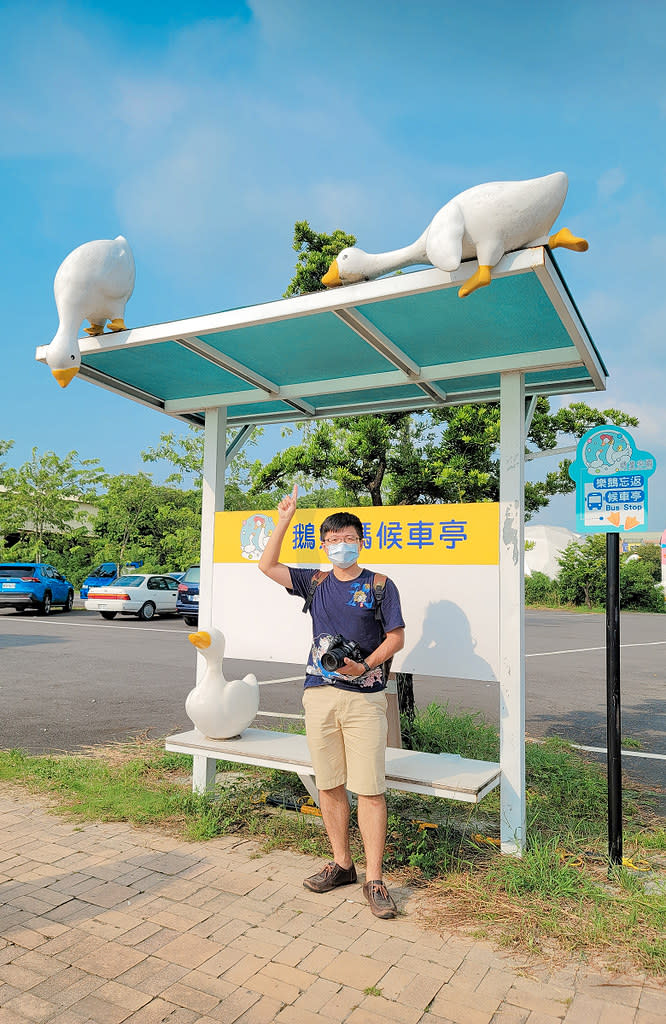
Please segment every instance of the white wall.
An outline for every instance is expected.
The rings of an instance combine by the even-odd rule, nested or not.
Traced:
[[[499,608],[499,566],[383,565],[374,563],[367,567],[384,573],[398,585],[406,627],[406,647],[394,659],[393,670],[431,676],[494,680],[499,676],[498,626]],[[301,613],[302,599],[288,595],[285,590],[262,575],[255,563],[216,563],[214,568],[213,623],[224,632],[227,641],[225,657],[305,664],[312,637],[310,616]]]

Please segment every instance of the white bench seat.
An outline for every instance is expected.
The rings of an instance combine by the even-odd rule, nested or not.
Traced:
[[[242,736],[233,739],[215,740],[206,737],[196,730],[175,734],[166,738],[165,747],[169,751],[193,755],[193,790],[201,793],[214,785],[217,759],[293,772],[297,774],[312,797],[318,802],[311,761],[305,735],[250,728],[243,732]],[[386,776],[387,788],[477,803],[500,782],[500,767],[498,763],[469,759],[453,754],[434,754],[389,747],[386,751]]]

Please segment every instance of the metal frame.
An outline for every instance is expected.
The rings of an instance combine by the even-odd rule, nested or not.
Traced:
[[[500,700],[501,840],[503,852],[520,856],[525,844],[525,785],[524,490],[525,438],[538,396],[604,389],[606,371],[549,249],[538,247],[507,254],[493,270],[493,278],[534,272],[571,339],[572,347],[462,360],[452,363],[420,366],[389,337],[376,328],[361,312],[365,304],[459,286],[475,268],[468,262],[452,273],[432,269],[256,306],[80,340],[81,355],[122,350],[170,341],[223,369],[250,387],[236,391],[165,400],[83,364],[80,377],[139,403],[196,425],[205,424],[201,551],[200,622],[212,621],[215,513],[224,508],[224,478],[226,465],[257,424],[343,415],[404,410],[416,412],[437,406],[486,401],[500,401],[500,526],[499,549],[500,597]],[[394,368],[378,372],[281,386],[205,342],[206,335],[331,312]],[[193,787],[202,792],[214,782],[215,759],[204,751],[194,756]],[[581,367],[581,379],[525,384],[527,372]],[[480,381],[473,391],[445,391],[439,382],[499,373],[499,388]],[[402,388],[406,385],[418,388],[420,394],[368,400],[368,390]],[[352,392],[345,405],[313,406],[312,399]],[[226,425],[237,425],[242,428],[226,450]],[[278,411],[261,410],[267,402],[284,403]],[[403,788],[428,793],[416,783],[406,783]],[[241,414],[228,409],[239,405],[251,407]],[[46,349],[37,349],[37,359],[46,362]],[[198,679],[204,662],[198,659]]]
[[[474,377],[513,371],[527,372],[581,367],[581,380],[527,384],[528,396],[603,389],[606,372],[549,249],[538,247],[506,254],[492,273],[494,278],[534,272],[574,344],[570,347],[420,366],[389,337],[372,324],[361,311],[364,305],[392,298],[417,295],[458,286],[473,271],[474,263],[466,263],[453,273],[431,269],[274,302],[79,340],[82,356],[148,346],[169,341],[230,373],[249,388],[167,400],[116,379],[99,369],[82,364],[79,376],[113,392],[199,426],[205,409],[227,408],[229,425],[276,423],[364,412],[417,411],[439,406],[499,400],[499,389],[480,382],[476,389],[457,391],[443,387],[441,382],[461,377]],[[292,320],[319,313],[331,313],[351,329],[359,340],[379,353],[394,369],[323,380],[310,380],[282,386],[207,343],[206,336],[249,327]],[[368,390],[402,388],[407,385],[418,389],[421,395],[367,401]],[[352,393],[347,403],[313,405],[311,397]],[[282,402],[281,410],[264,411],[262,404]],[[45,362],[45,347],[37,348],[37,359]],[[234,406],[254,407],[235,414]]]

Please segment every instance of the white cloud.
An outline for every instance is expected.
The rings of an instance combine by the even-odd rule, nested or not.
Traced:
[[[597,182],[597,187],[598,195],[601,200],[607,200],[622,188],[626,181],[625,174],[621,168],[614,168],[608,170],[601,175]]]

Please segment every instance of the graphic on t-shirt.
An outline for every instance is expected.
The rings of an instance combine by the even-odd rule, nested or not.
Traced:
[[[362,688],[371,688],[382,682],[382,675],[381,668],[374,669],[362,676],[356,677],[350,677],[336,671],[329,671],[324,668],[321,661],[322,656],[328,651],[335,637],[329,634],[324,634],[314,638],[311,650],[311,663],[308,667],[308,673],[319,675],[326,679],[342,681],[350,685]]]
[[[370,582],[368,582],[358,585],[355,580],[350,586],[350,598],[347,603],[347,605],[356,607],[371,608],[374,606],[374,596]]]

